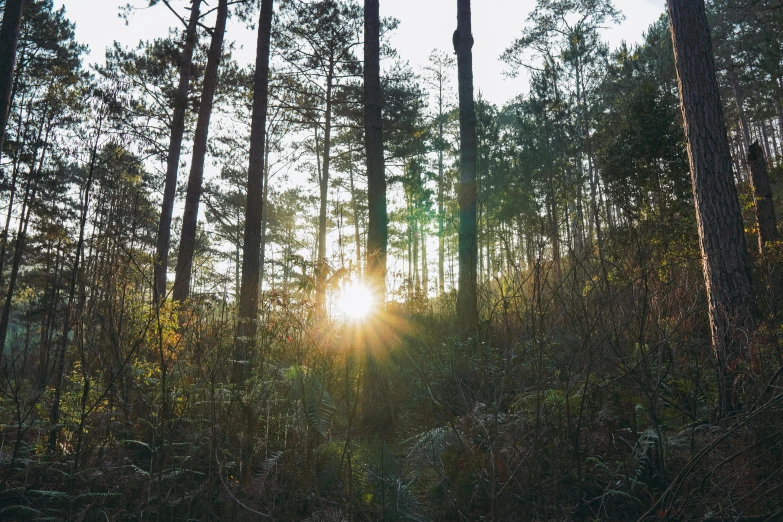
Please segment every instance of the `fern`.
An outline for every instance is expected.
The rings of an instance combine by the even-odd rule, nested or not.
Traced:
[[[43,515],[43,513],[39,511],[28,506],[17,505],[13,505],[0,509],[0,515],[2,515],[0,518],[6,519],[6,516],[11,517],[18,517],[31,518]]]

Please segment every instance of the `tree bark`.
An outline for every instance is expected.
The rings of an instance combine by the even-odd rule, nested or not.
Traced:
[[[440,149],[438,152],[438,191],[437,195],[438,199],[438,289],[438,295],[442,295],[445,291],[445,255],[444,234],[445,230],[444,223],[445,218],[444,213],[444,191],[445,193],[444,180],[443,154],[442,145],[443,141],[442,102],[442,95],[439,104],[439,116],[441,120],[439,124],[439,131]]]
[[[20,31],[25,0],[6,0],[0,32],[0,157],[3,149],[5,134],[13,93],[13,82],[17,47]]]
[[[331,61],[326,78],[326,99],[324,127],[324,145],[320,183],[320,198],[318,240],[318,252],[316,282],[316,309],[321,315],[326,313],[326,300],[327,262],[326,254],[328,190],[330,175],[332,116],[334,69],[336,65]]]
[[[266,123],[268,103],[271,30],[274,0],[263,0],[259,18],[257,50],[254,79],[254,92],[250,142],[242,269],[237,332],[237,351],[234,366],[234,383],[241,384],[249,377],[252,359],[251,354],[257,331],[257,318],[259,306],[259,281],[261,252],[265,159]]]
[[[228,0],[218,0],[217,17],[210,46],[194,140],[193,153],[186,197],[173,293],[174,300],[183,301],[189,298],[193,259],[196,245],[198,211],[201,195],[210,121],[218,79],[218,72],[222,56],[222,50],[228,13]]]
[[[361,238],[359,220],[359,213],[358,204],[355,187],[354,176],[353,159],[351,154],[351,158],[349,162],[349,178],[354,227],[355,254],[356,258],[356,269],[357,273],[361,278],[362,272],[362,263]]]
[[[185,119],[193,67],[192,63],[195,45],[198,39],[197,32],[200,13],[200,7],[202,0],[192,0],[191,13],[186,32],[184,44],[180,58],[180,74],[178,87],[175,95],[166,173],[163,199],[157,237],[154,288],[157,300],[165,298],[168,260],[170,246],[171,226],[181,151],[185,127]]]
[[[266,149],[264,163],[263,200],[260,251],[259,270],[259,285],[260,291],[263,291],[263,283],[266,273],[265,269],[266,259],[266,243],[268,219],[268,189],[270,172],[269,159],[270,153],[269,136],[267,132],[265,147]]]
[[[380,75],[380,20],[378,0],[365,0],[364,5],[365,10],[364,31],[364,82],[366,163],[368,180],[368,223],[366,253],[366,273],[381,298],[382,303],[385,299],[385,283],[387,266],[388,222],[386,194],[385,160],[383,150],[382,101]]]
[[[750,147],[748,158],[758,224],[759,253],[764,258],[764,245],[777,240],[776,218],[771,188],[768,175],[766,158],[762,149],[758,142],[754,142]]]
[[[778,128],[779,132],[783,137],[783,107],[781,104],[781,99],[777,96],[773,95],[772,99],[776,114],[778,122]],[[783,88],[778,88],[778,93],[781,98],[783,98]]]
[[[472,49],[474,42],[471,25],[471,0],[457,0],[458,10],[458,26],[453,36],[453,42],[458,64],[460,139],[460,179],[458,200],[460,210],[459,233],[459,277],[457,303],[457,312],[458,324],[467,331],[475,329],[478,322],[477,289],[477,196],[476,173],[477,150],[476,117],[473,90]]]
[[[703,0],[668,0],[668,8],[689,160],[707,295],[713,346],[717,357],[719,404],[720,411],[724,414],[732,410],[736,402],[733,391],[737,363],[746,357],[745,341],[756,325],[756,303],[752,287],[741,213],[736,188],[733,182],[730,151],[715,69],[710,33]]]

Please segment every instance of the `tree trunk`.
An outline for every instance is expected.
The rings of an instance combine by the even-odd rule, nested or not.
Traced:
[[[218,0],[217,17],[209,51],[195,135],[190,173],[188,183],[173,293],[174,301],[184,301],[189,297],[193,260],[196,244],[198,212],[201,194],[208,139],[210,121],[218,79],[218,72],[222,56],[222,49],[228,13],[228,0]]]
[[[358,203],[355,188],[353,162],[352,152],[349,163],[349,178],[354,227],[355,256],[356,258],[356,269],[357,273],[360,278],[362,273],[361,266],[362,268],[361,238],[359,222],[359,214]]]
[[[750,146],[750,151],[748,157],[757,218],[758,222],[758,230],[759,252],[763,259],[764,255],[764,245],[777,240],[776,218],[770,184],[768,176],[766,159],[763,150],[756,141]]]
[[[745,164],[751,143],[751,137],[749,124],[744,109],[744,99],[741,92],[736,74],[731,68],[730,70],[730,79],[738,113],[738,118],[741,134],[739,161],[743,163],[743,166],[749,170],[749,165]]]
[[[421,292],[421,283],[419,267],[419,225],[416,219],[414,210],[414,214],[411,216],[412,228],[412,235],[413,267],[413,282],[414,296],[418,296]]]
[[[778,129],[781,136],[783,136],[783,106],[781,105],[781,101],[778,97],[773,95],[772,99],[778,121]],[[780,93],[780,97],[783,98],[783,89],[779,88],[778,91]]]
[[[156,300],[165,299],[168,261],[171,231],[171,226],[182,143],[185,129],[185,119],[193,67],[192,63],[195,45],[198,39],[197,32],[200,13],[200,7],[202,0],[193,0],[183,48],[179,59],[180,71],[179,83],[174,100],[174,109],[172,119],[163,199],[157,237],[155,272],[154,280]]]
[[[257,50],[254,79],[254,92],[250,142],[242,269],[236,349],[233,377],[233,383],[242,386],[248,380],[255,365],[254,349],[256,340],[259,303],[263,229],[263,213],[265,189],[266,158],[266,126],[268,103],[271,31],[274,0],[262,0],[258,26]],[[243,485],[248,485],[252,478],[253,434],[256,418],[255,410],[250,404],[242,402],[241,407],[244,424],[243,442],[240,475]]]
[[[777,134],[774,127],[774,123],[770,123],[768,129],[770,140],[772,144],[774,152],[774,158],[777,159],[780,157],[780,150],[778,144]],[[773,159],[771,156],[768,160],[771,163]]]
[[[0,32],[0,157],[2,153],[6,128],[12,100],[14,71],[16,58],[17,45],[19,37],[25,0],[6,0]]]
[[[423,296],[425,299],[429,297],[429,274],[428,269],[427,246],[427,242],[426,227],[422,226],[420,229],[421,245],[421,256],[422,260],[421,264],[422,268],[422,280]]]
[[[385,283],[387,266],[388,222],[386,199],[386,185],[382,117],[382,103],[380,73],[380,21],[378,0],[365,0],[364,42],[364,82],[366,163],[368,180],[368,223],[366,253],[366,272],[380,297],[382,302],[385,300]]]
[[[473,93],[472,49],[474,42],[471,25],[471,0],[457,0],[458,8],[458,26],[453,36],[453,42],[458,64],[460,139],[460,179],[458,200],[460,210],[459,233],[459,277],[457,303],[457,312],[458,324],[467,331],[474,330],[478,322],[477,289],[477,207],[476,163],[477,159],[476,117]]]
[[[326,308],[326,296],[327,262],[326,255],[328,191],[330,170],[331,152],[332,108],[333,81],[335,64],[330,62],[329,69],[326,79],[326,103],[324,129],[324,145],[320,183],[320,204],[319,213],[317,274],[316,275],[316,308],[319,313],[325,314]]]
[[[254,92],[251,128],[245,221],[242,262],[242,269],[237,332],[237,350],[234,365],[234,383],[239,384],[243,383],[249,378],[252,365],[251,351],[255,343],[258,309],[262,229],[265,162],[266,124],[268,101],[269,71],[271,30],[274,0],[262,0],[258,25],[257,51],[254,78]]]
[[[742,218],[736,188],[733,181],[730,151],[715,69],[709,29],[703,0],[667,0],[689,160],[707,295],[713,346],[717,357],[719,404],[720,411],[725,414],[736,404],[733,389],[736,363],[747,356],[743,342],[756,326],[756,306],[745,242]]]
[[[438,241],[438,295],[442,295],[445,291],[445,272],[444,268],[445,260],[444,235],[445,231],[444,222],[445,218],[444,213],[444,180],[443,153],[442,149],[438,151]],[[441,145],[443,138],[443,124],[441,120],[439,127],[439,137]],[[440,102],[440,116],[442,119],[442,102]]]
[[[259,266],[259,289],[263,292],[263,284],[265,276],[266,253],[266,240],[268,220],[268,189],[270,172],[269,159],[270,154],[269,137],[267,133],[265,146],[266,150],[264,160],[263,202],[262,214],[261,233],[260,255]]]

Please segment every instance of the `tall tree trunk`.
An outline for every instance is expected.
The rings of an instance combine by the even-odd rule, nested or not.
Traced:
[[[458,324],[467,331],[474,329],[478,322],[477,287],[477,196],[476,173],[477,152],[476,117],[473,90],[472,49],[474,42],[471,25],[471,0],[457,0],[458,12],[458,26],[453,36],[453,42],[458,64],[460,139],[460,179],[458,200],[460,210],[459,233],[459,277],[457,303],[457,312]]]
[[[156,298],[161,299],[165,297],[168,260],[170,246],[171,226],[182,143],[185,129],[185,119],[193,67],[192,63],[194,51],[198,38],[197,32],[200,13],[200,7],[202,0],[192,0],[191,13],[186,32],[183,48],[179,58],[180,75],[178,87],[175,95],[165,181],[163,199],[157,237],[155,271],[154,281]]]
[[[274,0],[263,0],[258,24],[257,50],[254,79],[254,95],[252,112],[244,236],[242,254],[242,267],[237,334],[237,350],[234,368],[234,382],[240,384],[247,380],[251,366],[251,349],[255,342],[257,326],[261,248],[265,162],[266,125],[268,102],[268,90],[271,32]]]
[[[354,226],[355,256],[356,256],[356,269],[357,273],[361,278],[362,270],[361,233],[360,235],[359,215],[358,202],[355,188],[353,162],[352,154],[349,163],[349,178]]]
[[[742,218],[736,188],[733,182],[730,151],[715,69],[710,34],[703,0],[667,0],[679,89],[688,151],[708,304],[713,346],[717,357],[719,406],[722,413],[730,412],[737,398],[732,395],[736,363],[747,356],[743,338],[755,329],[757,312],[745,242]]]
[[[744,109],[744,101],[736,74],[732,67],[729,72],[733,92],[737,108],[738,118],[741,134],[739,161],[743,163],[743,166],[749,169],[749,165],[746,163],[751,143],[751,136],[749,124]]]
[[[767,160],[771,160],[772,156],[772,149],[770,141],[770,137],[767,130],[767,122],[763,119],[758,127],[758,131],[760,135],[764,148],[765,155]]]
[[[13,81],[17,50],[17,45],[19,37],[25,0],[6,0],[0,32],[0,157],[2,153],[6,128],[12,100],[13,90]]]
[[[324,145],[320,183],[320,198],[318,240],[318,257],[317,261],[318,271],[316,279],[316,308],[319,313],[325,314],[326,308],[326,298],[327,260],[326,256],[328,191],[330,170],[331,154],[332,106],[334,71],[335,63],[330,62],[326,80],[326,102],[324,128]]]
[[[242,269],[236,349],[233,377],[234,384],[241,385],[250,377],[255,359],[253,354],[257,331],[257,319],[259,307],[261,245],[262,241],[266,138],[266,125],[268,102],[270,47],[274,0],[262,0],[258,26],[257,50],[254,80],[254,92],[251,128]],[[243,403],[241,409],[244,419],[243,445],[240,474],[243,484],[248,484],[252,477],[253,430],[256,417],[254,409],[250,404]]]
[[[773,94],[772,99],[776,114],[778,122],[778,129],[783,137],[783,106],[781,100],[783,97],[783,88],[778,87],[777,91],[778,97]]]
[[[364,85],[366,162],[368,181],[368,223],[366,253],[366,272],[380,297],[381,301],[385,301],[385,284],[387,265],[388,225],[385,167],[382,118],[382,101],[380,75],[380,20],[378,0],[365,0],[364,41]]]
[[[421,293],[421,283],[419,267],[419,225],[415,216],[415,210],[414,213],[411,217],[412,229],[412,245],[413,257],[412,261],[413,265],[413,283],[414,295],[417,296]]]
[[[437,195],[438,199],[438,289],[438,295],[442,295],[445,291],[445,272],[444,268],[445,262],[445,254],[444,235],[445,231],[444,200],[444,194],[445,190],[444,183],[443,150],[442,151],[443,135],[442,110],[442,101],[439,101],[439,108],[441,121],[439,124],[439,140],[441,144],[441,148],[438,152],[438,191]]]
[[[421,264],[422,268],[422,282],[423,296],[425,299],[429,297],[429,274],[428,269],[427,246],[427,242],[426,227],[422,226],[420,227],[421,247],[421,256],[422,260]]]
[[[762,149],[758,142],[754,142],[750,147],[748,158],[749,165],[758,223],[758,230],[759,252],[763,259],[765,255],[764,248],[766,244],[777,240],[777,232],[776,219],[771,188],[768,175],[766,158]]]
[[[203,177],[207,148],[210,121],[218,79],[218,72],[222,56],[222,50],[228,13],[228,0],[218,0],[217,17],[209,51],[194,141],[193,152],[187,190],[173,294],[174,301],[184,301],[189,297],[194,253],[196,245],[198,211],[202,189]]]
[[[778,240],[777,226],[771,187],[769,181],[766,157],[761,147],[757,141],[750,146],[748,162],[754,197],[758,228],[758,244],[761,261],[772,294],[771,307],[773,316],[777,316],[783,309],[783,276],[780,264],[771,259],[767,252],[766,245]]]
[[[778,144],[777,134],[774,127],[774,123],[769,123],[768,130],[770,140],[772,143],[774,154],[774,158],[778,159],[780,155],[780,150]],[[769,157],[768,160],[771,164],[773,157]]]
[[[265,147],[266,149],[264,161],[263,202],[261,230],[260,261],[259,259],[259,284],[260,290],[263,290],[263,282],[265,277],[266,251],[266,239],[268,220],[268,194],[270,170],[269,162],[270,150],[268,133],[267,133]]]

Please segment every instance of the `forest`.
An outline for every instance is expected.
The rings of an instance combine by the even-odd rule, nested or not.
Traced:
[[[0,0],[0,520],[127,521],[578,521],[783,521],[783,243],[774,212],[783,202],[783,0],[666,0],[666,12],[635,42],[611,47],[605,35],[634,3],[609,0],[533,0],[498,60],[520,89],[504,104],[490,103],[474,85],[474,15],[490,7],[481,0],[451,0],[452,9],[433,21],[457,29],[419,68],[393,47],[391,38],[404,22],[380,14],[386,0],[132,0],[116,14],[132,26],[136,10],[151,11],[170,28],[130,46],[115,41],[94,65],[67,8],[51,0]],[[240,24],[252,31],[254,63],[242,63],[231,29]]]

